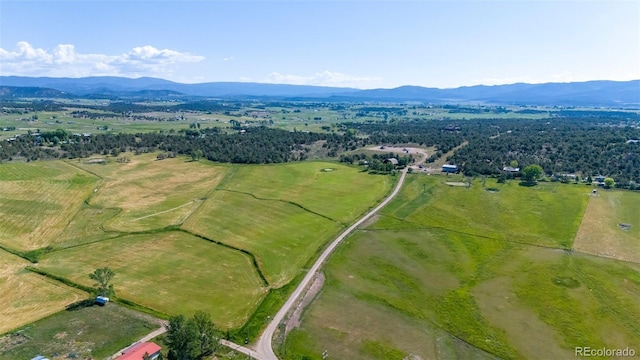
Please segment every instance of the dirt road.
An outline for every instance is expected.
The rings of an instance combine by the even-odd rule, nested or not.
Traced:
[[[264,332],[259,339],[254,350],[226,341],[222,342],[222,344],[229,347],[246,354],[258,360],[279,360],[272,349],[272,340],[275,332],[278,326],[283,320],[285,316],[292,308],[297,303],[298,299],[313,280],[320,268],[335,249],[350,233],[385,206],[397,195],[403,184],[408,169],[404,169],[397,184],[392,193],[377,206],[354,223],[337,237],[324,251],[316,261],[298,286],[271,321]]]

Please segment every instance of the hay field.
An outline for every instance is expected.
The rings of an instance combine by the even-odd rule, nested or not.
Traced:
[[[118,296],[167,314],[181,314],[190,315],[197,310],[202,310],[210,313],[214,322],[225,329],[239,326],[247,319],[264,295],[261,281],[248,256],[182,232],[165,232],[156,234],[131,235],[58,251],[46,255],[39,263],[39,268],[90,287],[94,284],[87,275],[97,268],[107,266],[117,273],[112,282]]]
[[[0,334],[24,325],[62,310],[68,305],[89,295],[81,291],[64,285],[23,269],[30,263],[0,249],[0,320]]]
[[[160,161],[155,158],[154,154],[131,155],[129,164],[112,161],[106,164],[94,163],[82,159],[74,164],[88,171],[94,172],[103,178],[103,182],[91,199],[90,204],[101,209],[117,208],[121,210],[117,215],[107,220],[103,225],[106,230],[125,232],[138,231],[161,228],[171,225],[180,225],[203,202],[207,194],[214,189],[227,170],[227,166],[215,166],[209,162],[189,162],[184,157],[170,158]]]
[[[636,192],[615,190],[609,191],[600,190],[597,196],[590,196],[588,206],[575,240],[574,245],[575,250],[596,255],[640,263],[640,194]],[[628,224],[631,228],[625,229],[619,224]]]
[[[272,287],[279,288],[293,279],[320,248],[326,242],[341,229],[341,225],[335,222],[300,208],[287,202],[276,200],[260,200],[250,195],[226,191],[215,191],[208,199],[189,219],[184,225],[185,229],[231,246],[250,251],[256,258],[259,266]]]
[[[84,201],[93,190],[98,182],[98,178],[92,175],[59,161],[43,162],[33,163],[12,163],[0,164],[0,230],[0,243],[4,246],[22,251],[33,250],[57,243],[57,237],[70,219],[79,209]]]
[[[574,197],[581,197],[573,185],[560,185],[553,191],[549,188],[535,189],[517,186],[489,194],[506,197],[495,203],[503,209],[513,209],[522,198],[539,198],[538,214],[514,218],[508,223],[522,230],[498,238],[494,229],[485,230],[485,212],[496,211],[473,197],[483,197],[470,189],[449,187],[437,177],[413,175],[401,193],[383,212],[377,223],[355,232],[327,263],[325,288],[303,316],[301,328],[290,333],[280,352],[286,360],[307,356],[311,359],[321,359],[324,350],[333,358],[382,359],[423,358],[573,358],[575,346],[622,348],[635,345],[640,337],[640,266],[563,250],[560,236],[577,230],[582,206],[563,203]],[[565,209],[563,221],[569,224],[556,233],[549,233],[538,224],[548,213],[556,213],[556,206]],[[442,216],[427,213],[459,208],[464,218],[449,210],[452,221],[433,223]],[[531,246],[529,241],[547,236],[556,247]],[[469,198],[456,198],[455,191],[467,191]]]
[[[321,162],[303,162],[278,165],[258,166],[246,166],[240,167],[224,186],[225,189],[244,192],[252,194],[259,198],[284,200],[293,202],[322,215],[343,223],[350,223],[364,213],[386,195],[393,185],[391,177],[361,174],[359,169],[335,163]]]
[[[449,229],[467,234],[543,246],[571,248],[575,236],[588,201],[586,194],[590,191],[579,185],[565,185],[558,183],[541,183],[535,187],[527,188],[520,186],[515,181],[504,184],[497,184],[495,179],[487,179],[484,189],[480,180],[473,181],[470,188],[447,186],[442,177],[430,176],[417,179],[416,175],[408,178],[405,188],[399,199],[383,210],[380,220],[370,228],[377,229],[407,229],[434,228]]]

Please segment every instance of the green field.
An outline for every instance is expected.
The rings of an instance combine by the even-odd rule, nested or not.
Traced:
[[[0,245],[23,251],[32,250],[58,243],[58,236],[66,225],[68,221],[80,208],[83,200],[87,198],[98,182],[98,178],[60,161],[53,162],[21,163],[6,163],[0,164],[0,230]]]
[[[499,185],[487,180],[486,187],[498,189],[490,192],[483,188],[480,180],[473,182],[471,188],[447,186],[447,177],[416,175],[409,177],[401,193],[382,213],[377,222],[351,236],[327,264],[325,286],[311,308],[307,309],[300,328],[291,332],[280,351],[287,359],[311,358],[320,360],[325,350],[331,358],[385,359],[422,358],[572,358],[576,346],[623,348],[635,345],[640,337],[640,266],[562,250],[566,246],[570,247],[583,215],[589,189],[572,185],[541,184],[535,187],[522,187],[514,183]],[[560,227],[551,231],[542,225],[545,221]],[[505,227],[505,235],[488,225]],[[489,219],[487,212],[494,214],[498,219]],[[525,200],[536,201],[517,207]]]
[[[246,320],[263,296],[264,290],[260,279],[252,265],[250,258],[241,252],[222,247],[182,232],[165,232],[160,234],[132,235],[50,253],[40,261],[39,268],[87,286],[92,286],[94,282],[87,277],[96,268],[108,266],[116,273],[113,283],[118,296],[167,314],[181,314],[190,315],[197,310],[210,312],[215,323],[224,328],[238,327]]]
[[[364,213],[385,195],[391,187],[392,178],[361,174],[358,168],[350,167],[340,164],[324,162],[304,162],[279,165],[240,167],[224,185],[224,189],[249,193],[261,199],[275,199],[292,202],[331,219],[348,224]]]
[[[238,248],[247,250],[256,256],[258,264],[271,286],[278,288],[288,283],[297,275],[323,244],[339,231],[341,225],[286,202],[278,200],[260,200],[246,194],[223,191],[216,191],[190,219],[185,223],[184,228],[188,230]]]
[[[158,323],[152,318],[113,304],[102,307],[98,306],[81,307],[71,310],[63,311],[34,323],[23,327],[12,333],[0,338],[0,360],[29,359],[41,354],[51,359],[75,358],[106,358],[129,345],[133,339],[138,339],[159,327]]]
[[[475,181],[470,188],[445,185],[448,182],[456,182],[455,177],[431,177],[423,182],[409,179],[400,198],[383,211],[381,219],[370,228],[375,229],[447,229],[466,234],[543,246],[570,248],[576,233],[587,204],[590,189],[583,186],[540,182],[537,186],[525,189],[515,181],[504,184],[496,184],[495,179],[487,179],[484,188],[480,180]]]

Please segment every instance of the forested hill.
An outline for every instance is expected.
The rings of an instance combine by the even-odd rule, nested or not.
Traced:
[[[149,96],[176,95],[226,98],[278,98],[283,99],[337,101],[416,101],[428,103],[471,103],[567,106],[595,106],[619,108],[640,108],[640,80],[626,81],[597,81],[562,83],[529,84],[521,83],[506,85],[485,86],[481,85],[449,89],[429,88],[417,86],[403,86],[391,89],[361,90],[350,88],[278,84],[231,82],[215,82],[195,84],[183,84],[155,78],[139,78],[135,79],[116,77],[62,78],[3,76],[0,80],[0,86],[29,87],[45,87],[80,96],[106,95],[113,96],[143,96],[147,90]]]

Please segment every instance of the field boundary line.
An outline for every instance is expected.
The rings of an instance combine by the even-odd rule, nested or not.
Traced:
[[[100,179],[104,180],[104,177],[97,174],[93,172],[83,168],[76,165],[71,162],[64,160],[63,162],[69,165],[82,171],[90,174],[99,178]]]
[[[242,194],[250,196],[260,201],[272,201],[281,202],[295,206],[300,208],[303,210],[331,221],[346,226],[346,224],[322,214],[318,213],[307,208],[297,203],[290,201],[281,199],[273,198],[261,198],[251,193],[236,190],[226,189],[221,189],[221,191],[225,191],[229,192]]]
[[[364,230],[360,229],[360,231],[422,231],[431,230],[435,229],[464,235],[471,236],[479,238],[500,241],[528,246],[550,249],[567,250],[573,251],[571,248],[567,248],[560,246],[556,246],[537,244],[530,243],[526,242],[522,242],[506,239],[500,238],[484,235],[475,234],[457,230],[452,229],[444,227],[437,226],[423,227],[411,228],[399,230],[397,229],[368,229]],[[409,221],[402,219],[396,217],[391,215],[383,215],[406,223],[415,224],[414,222]]]
[[[236,251],[243,253],[245,255],[249,256],[257,272],[265,287],[270,287],[270,285],[264,274],[258,264],[257,259],[254,254],[247,250],[239,248],[233,246],[207,237],[203,235],[198,234],[182,228],[178,228],[173,230],[166,230],[169,231],[179,231],[199,238],[227,248]]]
[[[129,220],[132,222],[155,216],[161,214],[173,211],[191,204],[195,202],[195,200],[191,200],[191,201],[177,207],[155,213],[137,218],[132,220]]]

